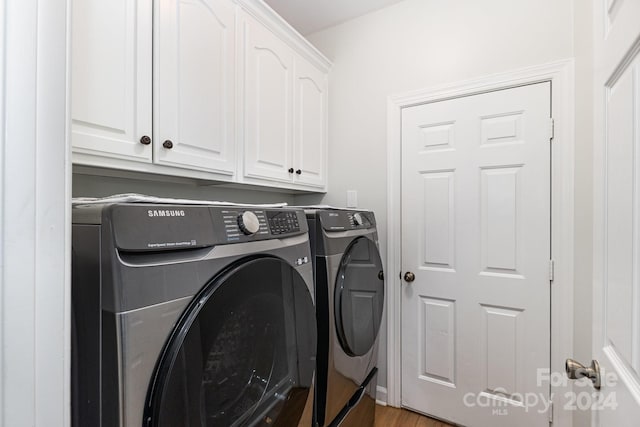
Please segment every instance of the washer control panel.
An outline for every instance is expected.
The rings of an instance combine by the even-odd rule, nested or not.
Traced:
[[[285,235],[296,235],[307,231],[306,222],[301,226],[298,216],[302,212],[289,209],[255,209],[251,207],[235,207],[213,208],[212,213],[217,236],[227,243],[236,243],[287,237]]]
[[[246,235],[251,235],[255,234],[260,231],[260,227],[264,224],[261,221],[261,217],[263,220],[263,216],[259,217],[254,212],[250,211],[246,211],[239,215],[238,215],[237,219],[238,225],[241,231]]]
[[[267,214],[268,222],[270,230],[273,235],[278,235],[295,232],[299,232],[300,230],[297,213],[294,211],[284,211],[268,211]]]
[[[268,236],[269,232],[266,220],[266,212],[262,210],[232,209],[225,209],[220,211],[221,218],[224,225],[224,230],[227,242],[236,242],[250,240],[245,238],[251,236]]]

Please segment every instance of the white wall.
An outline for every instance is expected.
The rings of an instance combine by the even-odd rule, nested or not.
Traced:
[[[329,121],[329,193],[322,199],[323,203],[342,205],[346,204],[346,190],[357,190],[359,205],[374,210],[378,219],[383,258],[386,254],[386,100],[389,95],[440,85],[572,57],[573,53],[573,0],[464,0],[448,1],[426,0],[406,0],[397,4],[311,35],[309,39],[335,63],[330,76]],[[386,385],[386,330],[382,330],[379,385]],[[317,201],[312,197],[297,197],[298,202]]]
[[[576,108],[575,115],[575,213],[574,236],[575,241],[574,264],[574,358],[584,363],[589,363],[592,358],[592,301],[593,217],[593,116],[594,112],[593,95],[593,45],[593,1],[575,0],[574,25],[575,30],[574,45],[576,82],[575,101]],[[574,415],[574,426],[591,426],[591,411],[577,411]]]

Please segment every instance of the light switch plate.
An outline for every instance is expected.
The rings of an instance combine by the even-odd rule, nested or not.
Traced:
[[[346,207],[349,208],[357,208],[357,191],[355,190],[347,190],[347,202]]]

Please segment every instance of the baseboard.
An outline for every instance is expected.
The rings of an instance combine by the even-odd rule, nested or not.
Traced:
[[[387,387],[377,386],[376,391],[376,404],[383,406],[387,406]]]

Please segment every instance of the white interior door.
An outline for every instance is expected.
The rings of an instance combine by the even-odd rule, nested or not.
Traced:
[[[595,85],[595,154],[594,181],[596,192],[594,197],[594,358],[599,361],[603,376],[601,391],[590,401],[594,410],[594,425],[605,427],[637,426],[640,419],[640,180],[640,0],[599,0],[596,9],[598,27],[596,33],[595,58],[597,63]],[[577,397],[585,390],[576,388]]]
[[[538,370],[550,368],[550,115],[551,93],[550,82],[531,85],[442,101],[403,109],[402,116],[402,269],[404,277],[402,296],[402,404],[406,407],[467,426],[548,426],[548,386],[538,381]],[[537,406],[526,396],[536,394]],[[415,280],[410,282],[407,272],[414,273]]]

